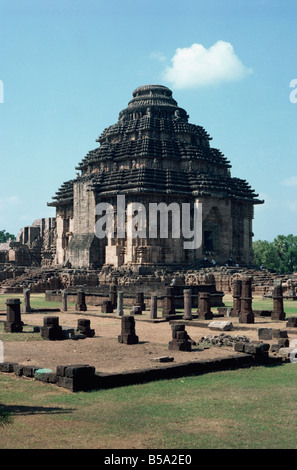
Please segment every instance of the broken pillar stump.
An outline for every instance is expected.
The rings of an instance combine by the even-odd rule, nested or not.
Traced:
[[[137,292],[136,294],[135,301],[135,305],[140,306],[142,311],[145,311],[146,309],[146,305],[144,299],[144,293],[142,292]]]
[[[172,333],[172,339],[169,343],[168,348],[169,350],[190,351],[191,351],[192,343],[186,331],[185,330],[185,325],[181,324],[173,324],[171,325]]]
[[[4,323],[4,328],[5,332],[12,332],[10,333],[18,332],[22,332],[23,330],[23,323],[21,320],[20,303],[21,305],[20,299],[16,299],[10,298],[12,299],[6,299],[6,320]]]
[[[198,312],[198,318],[207,320],[213,318],[213,315],[211,311],[211,304],[210,293],[206,292],[201,292],[199,293],[198,302],[198,309],[197,314]]]
[[[22,310],[22,313],[29,313],[31,312],[30,299],[30,289],[28,288],[24,288],[23,291],[24,298],[24,302]]]
[[[77,294],[77,299],[75,307],[76,312],[77,311],[86,311],[87,309],[85,298],[85,294],[84,291],[80,290]]]
[[[90,328],[90,320],[88,319],[78,319],[77,326],[77,330],[81,333],[87,337],[93,337],[95,334],[95,330]]]
[[[101,306],[101,313],[113,313],[113,305],[111,301],[112,300],[106,300],[108,301],[103,301],[102,305]]]
[[[111,284],[109,290],[109,299],[111,303],[113,309],[116,309],[117,307],[117,285],[115,284]]]
[[[59,324],[59,317],[49,316],[51,317],[44,317],[44,324],[42,328],[41,329],[41,336],[43,339],[56,341],[54,340],[60,340],[64,339],[64,336],[62,332],[62,328]]]
[[[286,315],[284,311],[283,300],[283,294],[282,285],[280,284],[275,286],[272,293],[273,305],[273,310],[271,314],[271,320],[285,320]]]
[[[166,287],[165,290],[165,292],[163,300],[163,311],[162,316],[166,316],[175,314],[176,312],[175,307],[174,288],[172,287]]]
[[[139,341],[139,339],[135,332],[135,321],[134,316],[123,315],[121,321],[121,335],[118,336],[118,340],[120,343],[129,344],[129,345],[133,344],[137,344]]]
[[[254,314],[252,308],[252,278],[249,276],[244,276],[242,279],[241,298],[240,307],[239,322],[242,323],[254,323]]]

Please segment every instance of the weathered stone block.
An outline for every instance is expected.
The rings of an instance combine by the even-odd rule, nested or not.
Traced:
[[[288,317],[287,320],[286,326],[289,327],[297,328],[297,316],[293,316],[295,317]]]
[[[14,371],[14,367],[18,365],[18,363],[5,362],[1,362],[3,363],[0,363],[0,371],[3,372],[9,372],[9,373]]]
[[[230,321],[213,321],[208,324],[208,328],[213,330],[228,331],[232,330],[233,328],[233,323]]]
[[[107,300],[109,301],[103,301],[102,305],[101,306],[101,313],[113,313],[113,305],[111,301],[112,300]]]
[[[245,345],[246,343],[239,341],[234,344],[234,350],[238,352],[245,352]]]
[[[278,339],[278,345],[280,348],[289,347],[289,345],[290,343],[288,338],[282,338]]]
[[[272,328],[258,328],[258,336],[259,340],[271,340],[272,338]]]

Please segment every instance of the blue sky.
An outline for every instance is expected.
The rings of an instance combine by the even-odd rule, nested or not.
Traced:
[[[116,122],[120,111],[126,107],[134,89],[145,84],[156,83],[170,87],[179,106],[187,110],[191,123],[203,126],[213,138],[211,145],[221,150],[232,164],[231,175],[247,180],[266,203],[255,208],[254,239],[272,240],[279,234],[297,234],[297,104],[290,100],[292,80],[297,79],[296,28],[297,4],[295,0],[157,0],[0,0],[0,79],[4,89],[2,98],[0,86],[0,228],[15,234],[23,227],[42,217],[55,216],[55,211],[46,205],[63,182],[76,177],[75,167],[90,150],[97,147],[96,139],[106,127]]]

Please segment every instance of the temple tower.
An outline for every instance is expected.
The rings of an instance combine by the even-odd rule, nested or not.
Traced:
[[[120,266],[125,265],[151,266],[162,265],[173,265],[193,266],[208,253],[215,257],[216,262],[223,263],[231,257],[236,264],[247,265],[253,263],[252,234],[253,205],[262,203],[246,181],[231,176],[231,164],[219,150],[210,146],[211,138],[202,126],[189,123],[189,117],[186,111],[178,106],[169,88],[159,85],[145,85],[136,89],[127,107],[119,113],[118,121],[103,131],[97,140],[99,146],[87,154],[76,168],[80,172],[77,178],[64,183],[48,205],[56,207],[56,264],[70,263],[72,267],[86,267],[99,268],[104,265]],[[117,237],[117,219],[115,218],[115,236],[108,238],[98,238],[93,230],[99,217],[95,213],[95,208],[102,203],[110,204],[116,214],[120,195],[125,201],[125,208],[141,204],[145,211],[145,217],[137,220],[134,229],[142,236],[130,237]],[[185,239],[182,235],[182,215],[183,203],[191,207],[189,221],[193,230],[195,203],[201,203],[202,211],[201,233],[203,242],[198,248],[185,249]],[[150,237],[151,216],[151,205],[162,203],[168,208],[167,213],[158,211],[155,236]],[[161,223],[168,223],[168,237],[161,234]],[[179,215],[180,219],[180,238],[174,233]],[[128,229],[125,221],[124,230]]]

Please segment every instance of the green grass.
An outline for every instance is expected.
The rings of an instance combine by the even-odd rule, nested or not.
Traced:
[[[25,324],[23,327],[23,331],[20,333],[6,333],[4,330],[4,323],[0,321],[0,337],[1,341],[7,342],[24,341],[41,341],[42,339],[40,333],[34,333],[33,331],[33,327]]]
[[[198,376],[124,387],[115,389],[72,394],[56,387],[28,380],[17,380],[9,374],[0,375],[1,401],[12,414],[13,423],[0,432],[1,448],[97,448],[198,449],[250,449],[279,448],[290,449],[296,448],[297,390],[296,379],[296,364],[289,363],[276,367],[259,367],[234,371],[217,372]]]
[[[12,419],[12,423],[0,429],[0,448],[55,448],[151,449],[296,449],[297,393],[297,364],[289,363],[273,367],[261,367],[212,373],[194,377],[161,381],[100,391],[71,393],[62,388],[9,374],[0,374],[0,390],[1,402]],[[13,341],[22,339],[37,340],[40,335],[32,334],[32,327],[25,326],[23,334],[5,334],[1,325],[1,339]],[[59,307],[59,303],[45,302],[43,294],[32,294],[31,301],[33,308]],[[254,309],[272,309],[272,301],[255,298],[253,302]],[[288,316],[297,314],[297,304],[285,300],[285,310]],[[231,294],[224,299],[227,306],[232,306]],[[0,297],[0,308],[5,305],[6,294]]]
[[[33,294],[31,292],[30,297],[30,302],[31,308],[36,309],[43,309],[47,308],[51,309],[56,308],[61,308],[62,304],[62,302],[47,301],[45,299],[45,294],[43,293],[39,293]],[[7,298],[19,298],[21,302],[21,306],[22,308],[23,300],[23,296],[22,292],[17,294],[0,294],[0,310],[6,310],[6,305],[5,303]],[[76,302],[71,302],[67,301],[69,306],[74,306]]]
[[[253,299],[252,306],[254,310],[273,310],[273,300],[271,299],[267,299],[261,300],[263,299],[259,296],[254,296]],[[286,312],[287,316],[297,315],[297,301],[284,300],[284,311]],[[228,294],[224,296],[223,301],[226,307],[232,307],[233,305],[232,294]]]

